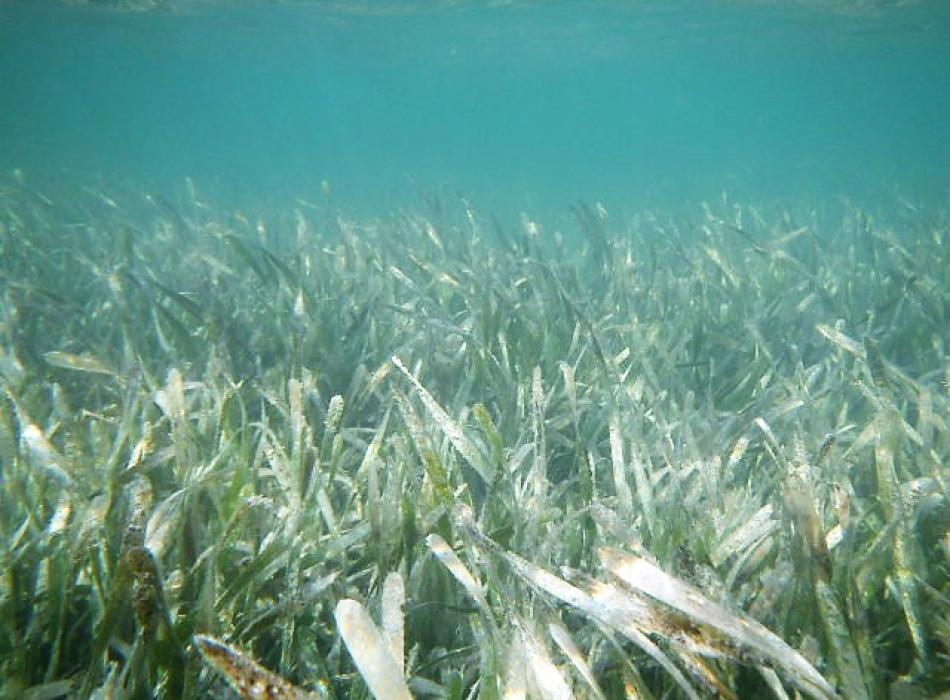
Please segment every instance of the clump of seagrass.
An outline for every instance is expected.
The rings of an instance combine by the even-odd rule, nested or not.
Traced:
[[[880,698],[936,695],[948,685],[948,443],[949,213],[891,202],[872,211],[806,201],[766,208],[725,198],[690,208],[617,217],[598,204],[495,220],[465,202],[365,221],[327,205],[267,214],[220,210],[190,185],[174,196],[31,188],[21,179],[0,186],[0,610],[0,686],[7,697],[257,697],[618,697],[622,696]]]

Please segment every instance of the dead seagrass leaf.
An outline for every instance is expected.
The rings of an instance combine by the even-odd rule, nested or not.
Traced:
[[[207,663],[223,675],[234,690],[245,700],[316,700],[316,696],[298,688],[278,675],[266,669],[251,658],[227,644],[210,636],[196,635],[194,639],[196,646]]]

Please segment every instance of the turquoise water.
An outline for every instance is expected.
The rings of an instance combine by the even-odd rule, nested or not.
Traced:
[[[556,697],[704,697],[896,700],[948,697],[950,434],[950,2],[852,0],[784,2],[224,2],[208,0],[0,0],[0,699],[235,698],[266,688],[271,698],[461,698]]]
[[[452,3],[243,3],[173,2],[157,12],[126,12],[24,0],[0,3],[0,170],[20,169],[36,180],[99,182],[172,192],[189,176],[203,192],[238,202],[316,196],[326,181],[338,200],[369,209],[392,209],[425,196],[464,194],[486,209],[561,210],[581,199],[630,209],[694,201],[727,191],[738,197],[781,199],[805,196],[874,198],[887,194],[944,201],[950,186],[950,3],[836,3],[852,10],[835,12],[803,3],[638,2]]]

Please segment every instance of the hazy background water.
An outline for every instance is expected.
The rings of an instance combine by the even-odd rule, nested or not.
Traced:
[[[423,3],[420,8],[410,3],[173,3],[169,12],[129,13],[26,0],[0,2],[0,169],[21,168],[31,179],[115,183],[174,192],[186,175],[219,201],[236,203],[318,195],[321,181],[328,181],[336,198],[358,208],[385,209],[417,201],[421,193],[464,193],[485,209],[561,210],[580,199],[630,208],[708,198],[725,189],[739,197],[794,198],[805,196],[873,198],[895,193],[917,199],[946,200],[950,187],[950,2],[925,2],[868,11],[830,12],[797,3],[629,2]]]

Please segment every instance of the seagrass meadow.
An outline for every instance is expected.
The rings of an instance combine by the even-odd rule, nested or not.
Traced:
[[[642,698],[927,698],[948,691],[950,616],[948,482],[950,211],[895,199],[872,210],[849,204],[759,203],[722,198],[683,209],[622,216],[581,202],[554,222],[501,222],[465,201],[428,201],[381,218],[360,218],[321,200],[260,214],[220,207],[189,188],[176,197],[88,187],[46,191],[14,176],[0,187],[0,678],[4,698]]]

